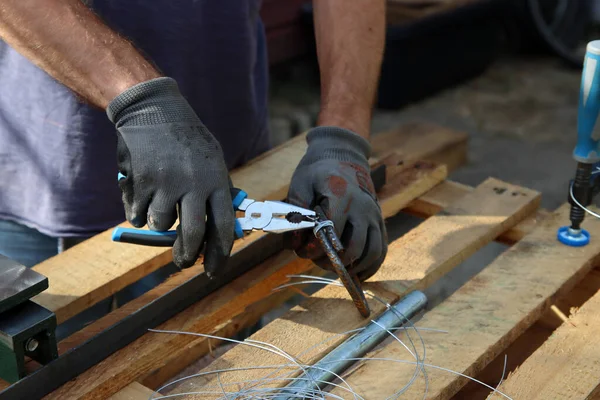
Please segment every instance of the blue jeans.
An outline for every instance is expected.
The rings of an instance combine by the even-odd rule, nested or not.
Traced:
[[[5,220],[0,220],[0,253],[25,266],[31,267],[53,256],[86,239],[87,238],[54,238],[43,234],[36,230],[14,222]]]
[[[10,258],[28,267],[32,267],[37,264],[68,249],[73,246],[86,240],[88,237],[68,238],[57,238],[48,236],[36,230],[8,220],[0,220],[0,254]],[[109,298],[100,302],[62,324],[57,328],[57,338],[63,338],[91,322],[110,312],[113,301],[121,305],[139,296],[160,283],[178,269],[174,265],[168,265],[120,291],[113,298]]]

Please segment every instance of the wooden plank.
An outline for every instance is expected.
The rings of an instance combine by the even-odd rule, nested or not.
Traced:
[[[364,325],[365,321],[357,312],[352,302],[348,300],[348,295],[344,288],[333,286],[328,286],[313,294],[299,306],[294,307],[282,317],[273,321],[251,336],[250,339],[271,344],[299,359],[303,363],[312,363],[344,339],[345,335],[337,334],[358,328]],[[212,363],[203,372],[228,368],[243,368],[286,364],[290,361],[275,354],[255,348],[239,345],[234,347]],[[215,376],[209,375],[176,385],[161,393],[166,394],[173,394],[192,391],[215,385],[219,381],[224,385],[250,381],[263,378],[268,375],[272,379],[287,375],[288,370],[277,372],[277,368],[258,370],[241,370]],[[386,302],[393,302],[399,299],[397,295],[385,291],[373,284],[368,287]],[[381,303],[369,300],[369,304],[373,315],[381,313],[385,308]],[[183,396],[184,399],[216,399],[223,395],[212,396],[204,394],[196,396]],[[273,382],[272,386],[280,386],[277,382]],[[278,381],[284,385],[286,381]]]
[[[382,189],[378,194],[379,198],[389,204],[387,207],[382,207],[382,216],[386,219],[395,215],[403,208],[397,206],[399,203],[405,205],[409,203],[405,192],[397,188],[410,187],[412,191],[411,195],[415,193],[425,193],[432,188],[443,182],[448,173],[445,165],[439,166],[430,162],[418,162],[413,166],[403,170],[391,179]]]
[[[272,289],[278,285],[287,281],[286,274],[306,272],[306,266],[290,252],[282,252],[221,289],[211,294],[158,327],[164,329],[207,333],[227,337],[231,336],[241,327],[252,325],[263,312],[265,303],[278,302],[276,296],[269,296]],[[80,375],[46,397],[47,399],[82,398],[104,399],[117,392],[133,381],[149,376],[155,379],[171,362],[182,363],[180,367],[185,367],[189,357],[206,354],[211,346],[219,345],[217,341],[198,340],[191,336],[173,336],[148,333]]]
[[[389,291],[400,294],[408,288],[419,289],[429,286],[440,277],[512,226],[534,211],[539,205],[540,197],[538,192],[506,183],[490,177],[477,188],[412,230],[390,245],[389,251],[396,255],[386,260],[386,268],[382,268],[368,281],[378,282]]]
[[[434,282],[441,275],[440,271],[447,271],[462,260],[463,256],[470,254],[532,212],[539,203],[539,193],[518,187],[493,179],[489,179],[438,216],[434,216],[391,244],[385,263],[377,274],[369,280],[368,289],[386,299],[397,298],[407,290],[426,287]],[[341,333],[362,326],[366,321],[359,317],[346,293],[338,287],[326,287],[313,294],[311,298],[282,317],[272,322],[253,335],[252,339],[270,343],[308,363],[314,362],[345,338]],[[281,364],[282,360],[278,356],[243,346],[236,346],[213,363],[208,370]],[[219,375],[220,381],[226,383],[249,381],[261,378],[274,371],[266,370],[243,370]],[[193,381],[194,387],[216,384],[215,378],[211,376]],[[312,346],[317,346],[308,354],[300,355]],[[374,318],[382,308],[375,307],[373,314]],[[190,390],[187,385],[182,390]]]
[[[566,315],[580,307],[600,290],[600,271],[597,266],[584,277],[574,288],[564,295],[559,297],[555,303],[530,327],[525,331],[506,349],[495,359],[488,364],[475,378],[494,387],[498,384],[499,378],[505,370],[505,376],[511,373],[540,347],[564,321],[552,308],[555,307]],[[491,391],[487,388],[475,382],[469,382],[453,397],[457,399],[485,399]]]
[[[372,159],[374,163],[389,154],[391,149],[398,154],[404,165],[411,165],[421,159],[447,165],[449,172],[464,164],[467,159],[468,134],[460,133],[450,129],[433,124],[425,123],[406,123],[399,129],[391,130],[373,135],[372,142]]]
[[[571,316],[568,323],[562,324],[538,350],[533,353],[498,389],[516,399],[588,399],[600,394],[600,361],[597,356],[599,347],[598,336],[600,329],[600,291]]]
[[[114,395],[108,398],[110,400],[133,400],[141,398],[147,399],[156,394],[157,393],[148,388],[136,382],[133,382],[122,390]]]
[[[187,309],[160,327],[160,329],[200,332],[227,337],[244,327],[255,323],[259,317],[291,296],[292,290],[272,293],[272,289],[289,281],[288,275],[308,272],[314,267],[312,263],[298,259],[290,252],[285,252],[267,261],[238,279]],[[117,392],[134,380],[138,380],[147,386],[156,387],[195,360],[208,352],[210,344],[214,346],[216,342],[197,337],[149,333],[60,388],[46,398],[52,399],[75,398],[94,398],[103,399]],[[381,195],[381,205],[386,213],[398,212],[414,199],[445,178],[445,167],[430,166],[430,168],[408,169],[399,173],[389,184],[395,191],[384,191]],[[108,322],[104,319],[99,321],[97,326],[106,326]],[[150,292],[149,296],[155,296],[160,287]],[[422,180],[430,181],[427,187],[422,186]],[[93,332],[97,327],[92,325],[88,328]],[[72,340],[69,345],[75,344]]]
[[[556,230],[568,222],[569,206],[566,204],[538,225],[535,229],[442,303],[424,315],[418,325],[446,330],[450,333],[426,337],[427,363],[474,376],[539,318],[558,297],[572,289],[591,269],[600,259],[600,242],[596,241],[585,247],[575,248],[562,245],[556,240]],[[380,399],[390,395],[404,382],[408,382],[414,370],[396,363],[393,368],[384,362],[367,362],[347,377],[350,384],[367,398]],[[447,399],[456,393],[466,382],[465,378],[428,368],[429,380],[428,399]],[[368,357],[406,358],[406,352],[393,345],[388,345],[372,353]],[[600,234],[600,220],[589,218],[583,224],[594,237]],[[423,394],[424,381],[421,377],[405,395],[409,398]]]
[[[463,197],[467,194],[473,191],[473,187],[449,180],[446,180],[429,191],[414,201],[407,207],[407,211],[420,216],[427,217],[434,215]]]
[[[412,214],[426,218],[435,214],[472,191],[473,187],[449,180],[446,180],[416,200],[407,207],[405,211]],[[528,217],[512,228],[502,233],[496,240],[506,244],[514,244],[533,229],[533,227],[551,213],[546,210],[540,209]]]
[[[139,246],[110,241],[111,229],[35,266],[34,269],[49,278],[49,288],[33,299],[39,304],[55,312],[59,323],[64,321],[172,261],[172,254],[170,249]],[[450,155],[444,157],[458,160],[465,157],[467,135],[431,125],[424,126],[411,124],[374,137],[372,162],[376,162],[390,153],[390,149],[401,148],[405,165],[409,165],[420,159],[434,159],[442,152]],[[236,186],[244,188],[253,199],[281,199],[285,197],[290,179],[296,165],[306,150],[305,135],[300,135],[252,161],[246,165],[232,172],[231,177]],[[121,226],[130,226],[126,222]]]
[[[506,377],[519,365],[523,363],[529,356],[546,341],[553,331],[542,325],[538,321],[531,326],[494,360],[490,362],[485,368],[474,377],[478,380],[492,387],[496,387],[503,375]],[[485,400],[489,395],[491,391],[488,387],[473,381],[469,381],[466,385],[459,390],[451,399],[456,400],[464,399]]]
[[[540,209],[533,214],[529,217],[524,220],[512,229],[507,231],[507,232],[499,237],[498,241],[511,245],[517,242],[522,239],[525,235],[533,230],[537,224],[546,218],[551,214],[548,210]]]

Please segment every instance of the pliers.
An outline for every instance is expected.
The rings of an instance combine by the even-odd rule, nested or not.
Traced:
[[[240,189],[232,188],[231,194],[234,211],[243,211],[245,216],[235,219],[235,235],[238,239],[244,237],[244,231],[260,230],[273,233],[281,233],[314,227],[318,219],[316,212],[279,201],[257,201],[247,197],[247,193]],[[173,247],[177,236],[176,230],[164,231],[154,231],[141,229],[117,227],[113,230],[112,239],[114,241],[150,246]]]
[[[351,296],[354,303],[362,316],[366,318],[370,315],[370,310],[362,289],[357,277],[350,276],[337,253],[343,251],[343,247],[335,232],[333,223],[326,219],[325,215],[319,207],[314,211],[279,201],[259,201],[247,198],[247,193],[240,189],[231,188],[231,196],[234,210],[244,212],[244,216],[235,219],[235,232],[236,238],[242,238],[245,231],[261,230],[272,233],[281,233],[311,228],[314,234],[320,242],[336,273]],[[118,227],[113,230],[112,241],[143,245],[173,247],[178,233],[174,230],[161,232],[142,229]]]

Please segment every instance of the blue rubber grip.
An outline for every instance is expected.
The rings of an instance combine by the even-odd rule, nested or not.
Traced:
[[[239,239],[244,237],[244,233],[242,228],[241,225],[237,219],[235,221],[235,228],[234,228],[236,239]]]
[[[247,193],[241,189],[233,188],[231,190],[232,202],[234,210],[237,211],[242,202],[247,198]],[[235,235],[237,239],[244,237],[244,233],[240,224],[236,218],[235,221]]]
[[[579,162],[588,163],[595,163],[600,161],[600,127],[596,126],[598,115],[600,111],[600,40],[588,42],[585,56],[580,89],[578,112],[578,139],[573,154],[574,159]]]
[[[247,193],[244,191],[240,189],[232,189],[231,191],[233,208],[237,211],[242,202],[247,198]]]

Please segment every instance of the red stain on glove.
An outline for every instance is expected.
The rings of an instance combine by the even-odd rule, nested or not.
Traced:
[[[331,191],[333,195],[339,198],[345,196],[348,184],[346,180],[339,176],[333,175],[328,178],[328,186]]]

